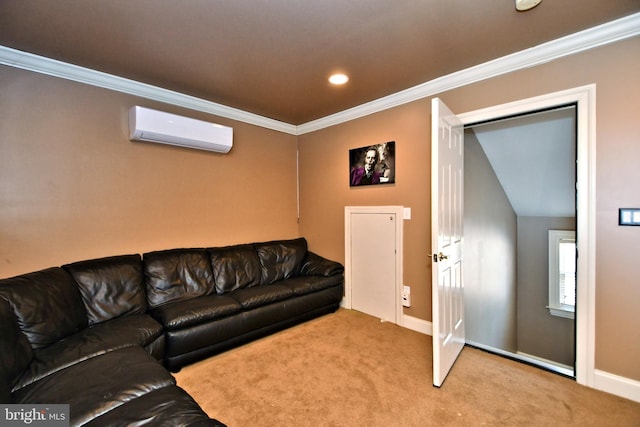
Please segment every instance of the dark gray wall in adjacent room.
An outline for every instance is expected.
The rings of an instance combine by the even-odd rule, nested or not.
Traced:
[[[482,148],[471,130],[466,130],[465,134],[464,199],[464,242],[465,312],[466,338],[468,342],[480,344],[512,352],[517,351],[516,246],[517,226],[515,213]]]
[[[518,217],[517,274],[518,289],[517,302],[517,323],[518,351],[524,353],[570,366],[574,366],[574,351],[575,341],[574,320],[551,315],[547,308],[548,302],[548,230],[575,230],[575,218],[527,217]]]

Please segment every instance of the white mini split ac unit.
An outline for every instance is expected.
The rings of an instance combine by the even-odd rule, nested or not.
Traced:
[[[229,127],[159,111],[137,106],[133,106],[129,112],[130,139],[134,141],[153,142],[212,151],[220,153],[228,153],[233,146],[233,129]]]

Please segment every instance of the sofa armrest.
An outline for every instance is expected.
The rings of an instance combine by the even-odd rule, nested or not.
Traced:
[[[324,276],[326,277],[344,273],[344,267],[339,263],[322,257],[310,251],[308,251],[302,265],[300,273],[301,276]]]

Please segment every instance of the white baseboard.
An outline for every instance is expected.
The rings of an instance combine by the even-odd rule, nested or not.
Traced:
[[[402,322],[399,326],[422,333],[428,335],[432,336],[432,323],[428,321],[404,314],[403,313],[400,321]],[[352,310],[350,302],[347,298],[343,298],[340,304],[340,308]]]
[[[402,325],[400,326],[428,335],[432,336],[432,323],[428,321],[410,316],[406,315],[402,315]]]
[[[640,381],[633,380],[628,378],[602,371],[596,369],[594,375],[594,388],[603,391],[623,397],[632,400],[636,402],[640,402]]]

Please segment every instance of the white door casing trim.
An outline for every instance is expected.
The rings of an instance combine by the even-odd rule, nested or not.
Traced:
[[[395,214],[397,219],[395,222],[396,249],[395,264],[395,314],[395,323],[404,327],[404,320],[402,304],[403,268],[403,206],[345,206],[345,295],[341,303],[341,307],[348,309],[352,309],[352,283],[351,279],[352,273],[351,256],[351,214]]]
[[[577,196],[576,206],[577,212],[577,246],[579,255],[577,266],[576,342],[576,363],[575,372],[577,382],[590,387],[595,387],[595,288],[596,248],[595,244],[596,232],[595,198],[596,192],[596,84],[592,84],[477,110],[458,115],[465,125],[573,103],[577,104],[577,178],[578,186],[576,190]]]

